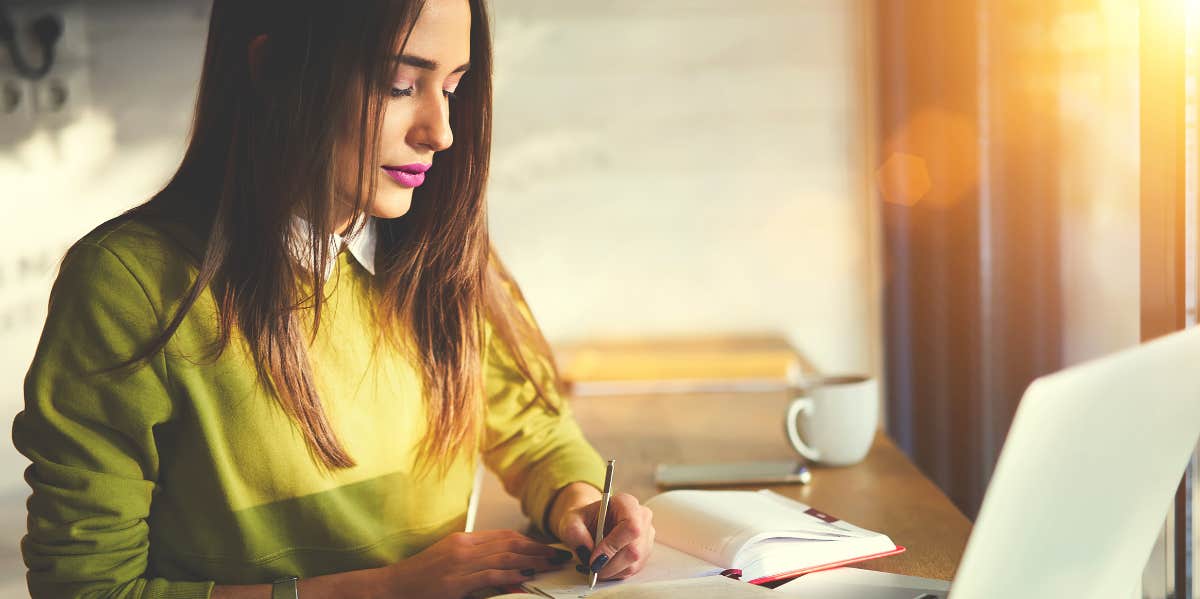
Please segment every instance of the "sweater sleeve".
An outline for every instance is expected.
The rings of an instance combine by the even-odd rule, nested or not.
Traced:
[[[169,421],[172,409],[163,352],[132,372],[98,373],[143,349],[159,330],[160,323],[148,293],[120,257],[100,245],[83,240],[69,251],[52,290],[48,315],[37,351],[25,381],[25,407],[12,424],[14,446],[32,462],[24,475],[33,492],[28,500],[28,531],[21,543],[32,598],[98,597],[152,599],[206,598],[211,594],[213,582],[178,582],[146,577],[149,544],[147,518],[160,471],[155,439],[155,426]]]
[[[490,329],[485,362],[485,388],[487,400],[483,454],[485,462],[499,477],[508,493],[519,499],[524,513],[538,529],[552,536],[544,527],[546,515],[557,492],[572,482],[581,481],[599,488],[603,486],[605,463],[583,436],[570,411],[569,404],[557,392],[547,363],[531,363],[530,367],[543,378],[539,381],[551,397],[547,398],[557,409],[557,413],[547,408],[543,402],[536,401],[536,388],[519,370],[509,349]],[[518,299],[518,304],[532,321],[527,307]]]

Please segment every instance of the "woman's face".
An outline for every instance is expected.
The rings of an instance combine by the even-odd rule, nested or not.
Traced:
[[[471,10],[467,0],[427,0],[392,74],[392,87],[384,101],[378,164],[367,166],[378,179],[376,196],[367,210],[372,215],[383,218],[398,218],[409,211],[415,187],[423,183],[425,169],[436,168],[434,154],[450,147],[454,139],[449,122],[451,97],[468,67],[470,55]],[[349,223],[349,211],[355,203],[351,193],[342,194],[337,230],[342,232]]]

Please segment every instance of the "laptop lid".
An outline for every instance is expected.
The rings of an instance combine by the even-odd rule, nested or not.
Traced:
[[[1027,389],[1018,408],[951,590],[951,599],[998,597],[1049,598],[1077,597],[1129,599],[1137,585],[1200,432],[1200,328],[1193,328],[1035,380]]]

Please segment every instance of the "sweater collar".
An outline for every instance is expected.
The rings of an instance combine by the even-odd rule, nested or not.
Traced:
[[[332,250],[328,260],[324,267],[324,277],[328,281],[336,262],[336,257],[344,244],[352,256],[371,274],[375,275],[376,229],[376,218],[364,213],[350,229],[351,235],[344,237],[336,233],[329,233],[329,246]],[[312,226],[307,220],[298,215],[293,215],[291,224],[296,242],[292,246],[293,255],[303,267],[311,271],[313,258],[308,243]]]

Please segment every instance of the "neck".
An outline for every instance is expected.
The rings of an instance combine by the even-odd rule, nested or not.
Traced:
[[[353,213],[352,209],[346,208],[339,206],[332,219],[331,232],[343,237],[349,233],[353,223],[352,215]],[[298,211],[298,215],[306,221],[311,224],[313,220],[306,209],[302,208]],[[370,215],[364,214],[364,219]]]

